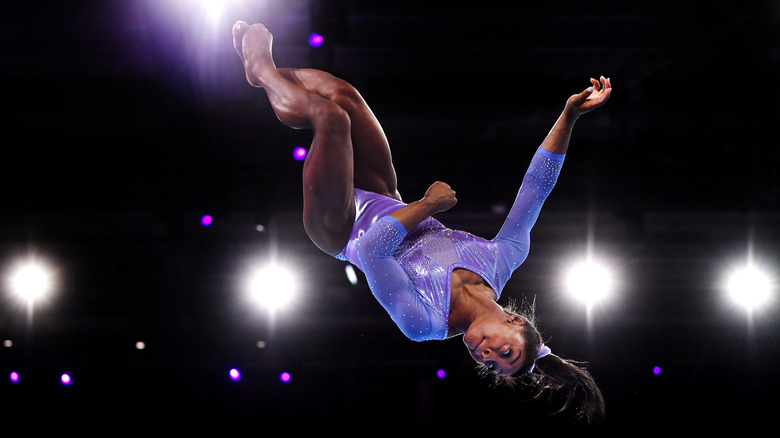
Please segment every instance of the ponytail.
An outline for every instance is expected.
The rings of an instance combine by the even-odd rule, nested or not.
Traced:
[[[529,386],[533,389],[535,398],[544,398],[551,403],[560,398],[563,404],[554,414],[570,411],[574,413],[576,419],[583,420],[589,424],[603,420],[605,412],[605,404],[601,392],[590,373],[585,369],[582,363],[565,359],[551,353],[538,359],[533,371],[518,378],[525,380],[524,384]]]
[[[526,322],[523,326],[527,351],[538,352],[533,363],[523,367],[512,377],[495,376],[495,383],[501,386],[507,386],[513,390],[521,387],[529,392],[533,399],[543,400],[548,404],[561,406],[552,415],[561,414],[565,412],[573,414],[575,421],[583,421],[590,425],[604,419],[605,411],[605,403],[601,392],[592,376],[584,367],[584,363],[563,358],[552,353],[542,342],[541,335],[536,327],[535,301],[520,311],[512,303],[504,309],[507,314],[521,316]]]

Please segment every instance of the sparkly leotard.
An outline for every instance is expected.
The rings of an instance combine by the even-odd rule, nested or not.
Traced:
[[[401,201],[355,188],[356,218],[350,239],[342,252],[335,257],[350,262],[363,271],[373,294],[405,335],[413,341],[442,340],[448,336],[448,319],[450,308],[450,280],[454,269],[463,268],[480,275],[495,292],[498,298],[512,273],[527,257],[530,239],[530,231],[537,219],[543,204],[556,182],[565,156],[548,152],[540,147],[534,155],[510,212],[496,237],[489,240],[461,231],[447,228],[434,218],[428,218],[408,232],[400,222],[388,215],[406,205]]]

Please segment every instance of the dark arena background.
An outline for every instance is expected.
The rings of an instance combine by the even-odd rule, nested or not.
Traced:
[[[113,435],[126,431],[199,432],[213,436],[307,431],[353,435],[479,432],[518,433],[559,428],[634,436],[641,432],[761,431],[775,423],[780,385],[780,336],[777,305],[780,276],[780,81],[780,4],[773,1],[439,2],[304,0],[107,0],[103,1],[5,2],[0,15],[0,68],[3,129],[0,196],[0,435],[8,437],[44,431]],[[514,274],[498,303],[536,301],[540,329],[555,354],[587,362],[607,401],[607,421],[591,428],[570,425],[567,415],[548,417],[548,405],[497,389],[478,374],[460,339],[419,343],[406,339],[371,295],[362,274],[319,251],[307,238],[302,225],[301,166],[312,133],[288,129],[274,117],[264,91],[248,85],[232,44],[231,27],[236,20],[264,23],[273,34],[276,66],[322,68],[355,84],[376,114],[389,137],[402,196],[417,200],[434,180],[448,181],[458,193],[458,206],[437,217],[447,225],[490,238],[497,232],[533,154],[571,95],[589,86],[589,77],[610,76],[614,91],[607,105],[577,121],[564,169],[534,228],[529,258]],[[599,261],[612,283],[604,299],[586,304],[569,292],[568,274],[581,260]],[[272,311],[257,304],[254,274],[271,263],[290,274],[289,282],[259,281],[276,296],[294,284],[292,300]],[[745,267],[758,277],[733,277]],[[34,300],[21,293],[48,292]]]

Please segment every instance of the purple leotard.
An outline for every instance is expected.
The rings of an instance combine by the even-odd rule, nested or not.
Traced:
[[[565,156],[548,152],[540,147],[536,152],[526,173],[514,203],[500,231],[491,241],[462,231],[449,229],[433,218],[428,218],[408,232],[400,222],[388,215],[407,204],[389,197],[355,188],[356,216],[350,240],[337,258],[348,261],[363,271],[373,294],[405,335],[414,341],[441,340],[448,337],[448,319],[450,308],[450,282],[453,269],[462,268],[480,275],[495,292],[498,298],[512,273],[526,259],[529,249],[530,231],[537,219],[543,204],[556,182]]]

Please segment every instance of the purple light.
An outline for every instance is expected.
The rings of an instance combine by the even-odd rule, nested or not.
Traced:
[[[66,373],[63,373],[61,376],[61,383],[64,385],[70,385],[72,380],[70,375]]]
[[[445,378],[446,374],[445,370],[441,369],[438,369],[440,370],[437,370],[436,374],[439,379],[441,379]]]
[[[304,160],[307,154],[307,150],[303,147],[298,146],[293,149],[293,153],[292,154],[294,159],[300,161]]]
[[[203,215],[200,220],[201,225],[205,227],[207,227],[211,225],[213,221],[213,218],[209,215]]]
[[[10,381],[13,383],[18,383],[20,378],[19,374],[16,372],[14,371],[10,373]]]
[[[229,375],[230,379],[234,381],[238,381],[241,379],[241,375],[240,371],[234,368],[229,371]]]
[[[322,44],[324,40],[324,38],[321,34],[315,33],[311,33],[308,39],[308,41],[309,45],[314,48],[319,48]]]
[[[286,383],[290,382],[291,378],[291,375],[287,372],[282,372],[280,376],[280,381],[284,383]]]
[[[654,366],[653,369],[653,374],[657,376],[661,374],[661,367],[659,366]]]

